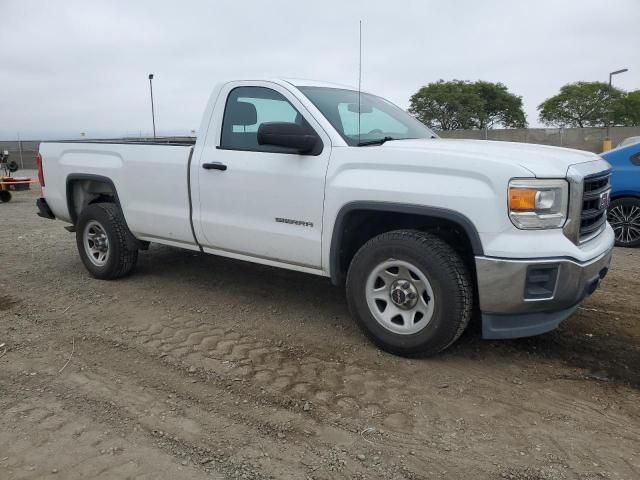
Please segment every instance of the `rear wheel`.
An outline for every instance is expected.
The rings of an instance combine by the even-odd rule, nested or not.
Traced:
[[[347,278],[347,298],[352,315],[363,330],[376,344],[385,350],[398,355],[433,355],[447,348],[461,335],[471,318],[473,290],[469,274],[460,256],[448,245],[435,235],[419,231],[401,230],[382,234],[370,240],[357,253],[351,263]]]
[[[114,203],[98,203],[87,206],[81,213],[76,226],[76,240],[79,253],[83,263],[92,276],[101,279],[114,279],[128,275],[134,269],[139,251],[133,247],[135,241],[128,229],[120,210]]]
[[[622,198],[613,201],[609,207],[608,216],[608,220],[614,231],[616,245],[623,247],[635,247],[640,246],[640,199],[632,198]]]
[[[0,190],[0,202],[1,202],[5,203],[10,201],[12,197],[10,192],[7,190]]]

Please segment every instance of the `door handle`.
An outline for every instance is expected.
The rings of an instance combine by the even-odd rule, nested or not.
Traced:
[[[204,163],[203,162],[202,167],[207,170],[212,170],[212,169],[224,171],[228,169],[226,165],[219,162],[213,162],[211,163]]]

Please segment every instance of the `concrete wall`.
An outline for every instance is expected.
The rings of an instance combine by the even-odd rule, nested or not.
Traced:
[[[551,145],[591,151],[597,153],[601,152],[602,142],[606,136],[606,128],[594,128],[544,129],[539,129],[465,130],[443,131],[437,133],[444,138],[479,139],[519,142]],[[38,151],[40,141],[22,141],[22,163],[20,157],[20,149],[17,141],[0,141],[0,150],[8,150],[10,154],[10,159],[14,160],[25,169],[35,169],[35,156]],[[627,137],[640,136],[640,127],[612,127],[611,132],[613,147]]]
[[[574,128],[560,129],[556,128],[548,129],[541,128],[537,129],[527,129],[465,130],[443,131],[437,133],[444,138],[477,139],[531,143],[558,146],[590,151],[597,153],[602,153],[602,143],[606,135],[606,128]],[[614,147],[621,141],[632,136],[640,136],[640,127],[611,127],[611,134],[612,143]]]

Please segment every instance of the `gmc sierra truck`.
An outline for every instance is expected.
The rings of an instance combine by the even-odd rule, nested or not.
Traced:
[[[152,242],[329,277],[335,285],[346,285],[347,302],[355,320],[379,347],[399,355],[432,355],[448,347],[461,335],[475,311],[480,313],[483,337],[493,339],[524,337],[550,331],[575,311],[579,303],[596,289],[610,266],[614,235],[606,220],[610,188],[610,165],[595,153],[520,143],[441,139],[406,112],[378,96],[331,84],[302,80],[255,80],[223,82],[212,91],[196,140],[175,143],[119,141],[43,142],[37,159],[43,196],[37,202],[40,217],[62,219],[75,234],[80,258],[91,275],[99,279],[116,279],[132,272],[139,253]]]

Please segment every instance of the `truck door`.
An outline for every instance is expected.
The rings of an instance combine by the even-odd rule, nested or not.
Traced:
[[[217,101],[202,152],[193,172],[197,172],[199,192],[199,240],[206,251],[234,256],[247,256],[316,269],[321,267],[322,222],[325,180],[331,148],[329,138],[298,99],[282,86],[268,82],[249,83],[235,83],[222,88]],[[287,148],[257,144],[257,130],[263,122],[294,122],[309,128],[319,136],[322,143],[316,151],[304,155]]]

